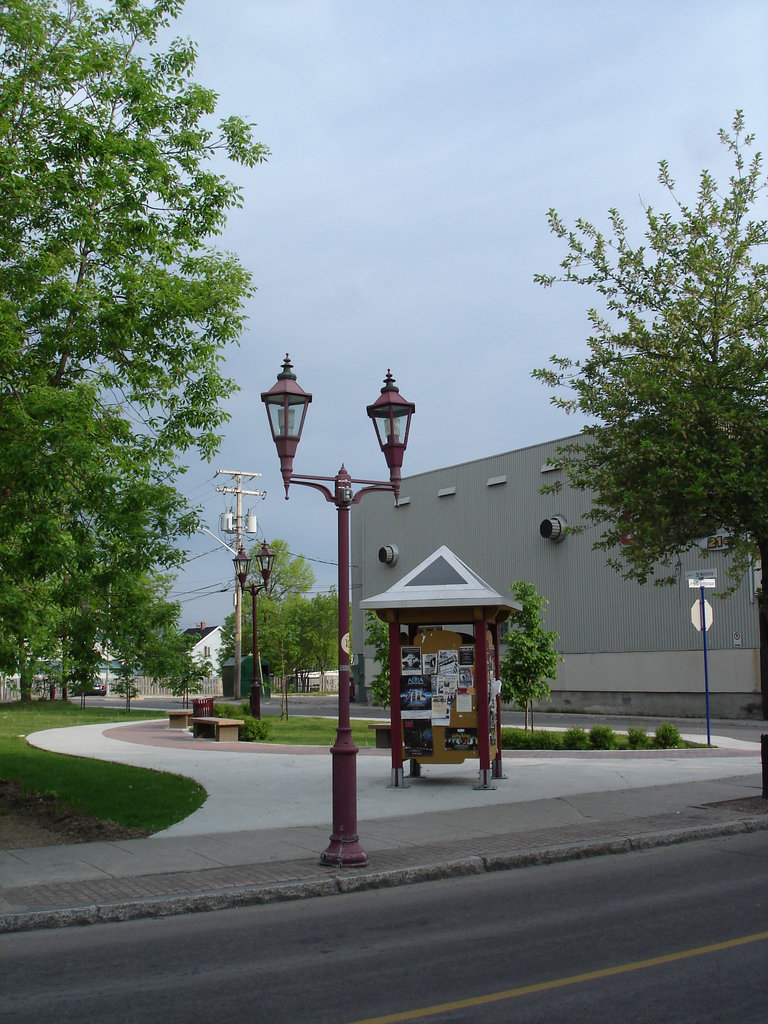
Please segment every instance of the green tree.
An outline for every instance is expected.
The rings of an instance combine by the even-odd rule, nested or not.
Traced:
[[[194,82],[194,44],[177,40],[162,52],[157,37],[181,11],[184,0],[18,0],[0,7],[0,532],[0,668],[29,678],[34,664],[66,637],[81,653],[89,650],[87,631],[108,639],[110,592],[118,579],[180,564],[184,557],[178,541],[194,528],[197,517],[175,488],[180,454],[194,447],[206,458],[215,452],[226,416],[220,406],[234,386],[221,372],[222,350],[240,336],[244,300],[252,291],[250,277],[235,257],[209,245],[241,198],[238,188],[212,166],[217,153],[251,168],[268,155],[246,122],[232,116],[214,124],[216,94]],[[90,623],[76,622],[82,600],[88,603]]]
[[[334,589],[327,594],[321,593],[304,602],[304,607],[300,613],[300,636],[301,660],[307,672],[320,671],[322,681],[328,670],[338,667],[338,600]]]
[[[370,681],[369,687],[375,706],[389,707],[390,703],[389,641],[389,629],[388,624],[379,618],[374,611],[368,610],[365,617],[366,637],[366,644],[374,648],[374,659],[378,667],[377,671]]]
[[[135,681],[139,666],[126,661],[121,661],[118,668],[112,684],[112,691],[125,699],[125,710],[130,713],[132,700],[138,695],[139,689]]]
[[[525,710],[525,727],[527,732],[529,717],[533,729],[533,702],[547,700],[551,693],[549,680],[556,680],[557,666],[562,659],[554,647],[559,635],[543,628],[543,615],[548,601],[538,593],[534,584],[520,580],[512,583],[510,589],[514,597],[521,605],[521,610],[513,613],[510,629],[505,638],[506,650],[501,660],[501,698],[504,703],[512,703]]]
[[[201,661],[194,657],[189,649],[181,651],[171,674],[164,681],[164,685],[174,696],[183,697],[185,706],[188,706],[190,694],[197,694],[203,691],[205,682],[213,675],[213,666],[208,660]]]
[[[315,584],[315,572],[304,556],[291,554],[287,540],[277,538],[268,544],[275,557],[267,591],[259,590],[257,598],[257,641],[260,651],[260,657],[276,667],[279,662],[274,660],[275,650],[270,647],[276,611],[288,597],[307,594]],[[246,583],[242,617],[242,654],[252,653],[253,611],[249,588],[252,581],[262,585],[257,557],[262,544],[258,542],[248,551],[251,558],[250,576]],[[219,655],[219,671],[234,654],[235,615],[233,611],[226,619],[222,631],[222,642]],[[267,633],[267,622],[271,620],[271,627]]]
[[[727,564],[730,588],[736,585],[754,556],[768,569],[768,319],[768,265],[760,259],[768,240],[768,223],[765,216],[766,181],[760,152],[750,152],[755,137],[746,133],[743,115],[737,110],[731,129],[718,132],[734,168],[722,189],[709,171],[701,171],[697,198],[690,206],[681,201],[666,161],[660,162],[658,178],[670,201],[667,212],[645,207],[645,241],[634,245],[619,212],[610,210],[608,235],[582,219],[570,230],[553,210],[549,215],[550,228],[568,249],[559,275],[536,275],[544,286],[565,280],[596,291],[601,307],[590,309],[589,353],[582,361],[554,356],[548,369],[535,370],[533,375],[555,390],[553,403],[590,419],[582,438],[561,448],[556,456],[571,486],[591,490],[594,502],[581,528],[592,525],[601,531],[594,547],[608,553],[608,563],[629,579],[672,584],[680,574],[680,555],[714,533],[723,532],[731,539]],[[761,642],[761,672],[764,715],[768,715],[768,596],[764,585],[758,599]]]
[[[302,555],[295,555],[290,552],[288,542],[282,538],[277,538],[268,545],[274,556],[273,568],[270,577],[268,591],[273,600],[280,601],[292,594],[306,595],[315,585],[316,577],[311,565]],[[256,543],[250,553],[252,557],[251,568],[251,577],[260,582],[259,567],[255,557],[260,549],[260,545]]]
[[[159,680],[174,675],[182,662],[183,646],[178,625],[180,612],[179,604],[166,600],[170,582],[156,575],[126,576],[113,588],[108,623],[110,653],[119,663],[118,678],[113,690],[126,698],[126,710],[130,710],[130,701],[138,692],[133,680],[138,676],[147,676]]]
[[[287,700],[292,678],[300,668],[302,663],[301,636],[302,611],[307,600],[300,595],[288,593],[282,600],[266,599],[264,613],[260,618],[258,641],[260,650],[269,662],[274,677],[279,678],[281,693],[281,718],[288,718],[288,705]]]

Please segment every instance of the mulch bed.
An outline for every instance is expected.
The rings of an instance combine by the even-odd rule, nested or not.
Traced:
[[[146,837],[150,833],[144,830],[99,820],[79,812],[50,795],[25,793],[23,785],[18,781],[0,779],[0,849],[21,849],[33,846],[70,844],[97,841],[111,841]]]

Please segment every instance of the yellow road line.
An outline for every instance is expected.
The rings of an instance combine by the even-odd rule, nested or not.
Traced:
[[[559,979],[514,988],[482,996],[478,996],[353,1022],[350,1024],[396,1024],[450,1011],[489,1004],[530,994],[552,990],[589,981],[601,979],[721,951],[768,939],[768,930],[750,935],[709,945],[584,973]]]

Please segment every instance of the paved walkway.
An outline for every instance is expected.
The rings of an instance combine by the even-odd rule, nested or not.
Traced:
[[[210,795],[203,806],[188,818],[149,838],[0,852],[0,932],[152,916],[306,897],[615,852],[768,827],[768,800],[762,800],[760,744],[713,736],[714,749],[667,752],[505,752],[505,775],[491,791],[475,790],[478,763],[428,767],[404,789],[389,789],[389,751],[364,749],[357,758],[359,835],[370,861],[366,868],[338,869],[319,866],[319,854],[328,846],[331,818],[331,760],[327,750],[194,740],[189,733],[169,729],[166,719],[107,727],[99,725],[49,731],[28,737],[31,743],[46,749],[180,773],[197,779]]]

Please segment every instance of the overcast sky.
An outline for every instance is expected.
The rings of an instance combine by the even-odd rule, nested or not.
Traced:
[[[257,137],[273,151],[268,163],[252,170],[230,168],[244,192],[244,208],[233,212],[221,246],[237,253],[258,286],[240,347],[228,351],[227,370],[242,388],[227,404],[231,417],[213,464],[192,463],[181,487],[194,503],[204,505],[209,529],[218,534],[218,517],[234,500],[216,492],[216,468],[262,473],[248,486],[266,489],[266,500],[248,499],[259,515],[259,540],[284,537],[292,550],[313,560],[320,590],[336,582],[336,513],[316,491],[294,486],[286,503],[260,392],[270,388],[288,351],[300,384],[314,395],[294,470],[333,477],[343,462],[354,478],[386,477],[386,468],[364,408],[377,397],[388,367],[416,411],[403,471],[405,476],[565,436],[582,425],[550,406],[548,392],[529,375],[554,353],[577,356],[586,350],[588,293],[574,286],[545,289],[533,284],[533,273],[554,271],[565,252],[546,226],[548,208],[606,226],[606,211],[615,205],[641,238],[643,203],[663,207],[666,198],[656,180],[658,159],[667,158],[683,199],[692,201],[702,167],[726,176],[730,167],[716,131],[730,125],[736,108],[744,108],[749,129],[767,146],[768,6],[764,0],[611,2],[556,0],[189,0],[172,34],[191,37],[199,46],[197,80],[220,94],[219,114],[236,113],[258,124]],[[233,572],[230,554],[204,533],[190,542],[190,560],[171,594],[182,602],[183,625],[222,623],[232,609]]]

